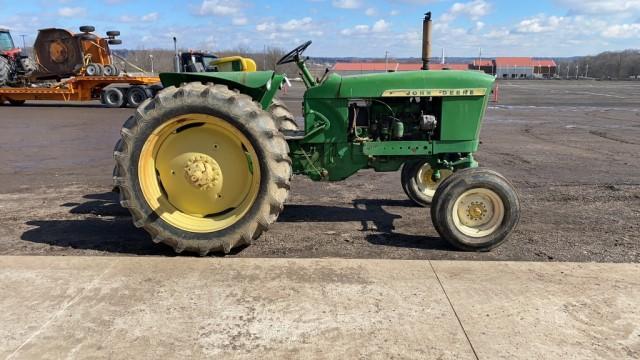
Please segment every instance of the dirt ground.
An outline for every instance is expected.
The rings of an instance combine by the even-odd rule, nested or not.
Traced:
[[[457,251],[439,238],[430,221],[429,210],[412,206],[401,189],[399,173],[378,173],[364,171],[341,183],[314,183],[302,177],[295,177],[287,207],[271,230],[252,245],[228,256],[251,257],[338,257],[357,258],[511,260],[599,262],[640,262],[640,82],[519,81],[500,83],[500,101],[489,109],[481,135],[482,144],[477,158],[482,165],[499,171],[514,182],[521,196],[522,214],[520,225],[506,244],[490,253],[468,253]],[[118,138],[119,127],[134,110],[130,109],[110,109],[84,104],[29,103],[22,107],[0,106],[0,255],[151,255],[174,256],[171,249],[151,242],[145,232],[132,226],[128,212],[117,204],[117,196],[111,192],[112,148]],[[281,96],[295,114],[300,115],[301,90],[296,88]]]

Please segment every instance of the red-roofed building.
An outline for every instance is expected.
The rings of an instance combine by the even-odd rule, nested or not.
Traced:
[[[500,57],[495,59],[495,73],[498,78],[509,79],[520,79],[531,78],[552,77],[556,74],[557,68],[555,61],[542,59],[535,59],[527,57]]]
[[[487,59],[476,59],[471,66],[473,70],[477,70],[482,71],[488,74],[494,74],[495,72],[495,65],[493,60]]]

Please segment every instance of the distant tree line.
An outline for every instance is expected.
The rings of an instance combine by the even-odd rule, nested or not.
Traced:
[[[586,77],[590,78],[619,80],[634,79],[640,79],[640,50],[627,50],[618,52],[604,52],[594,56],[589,56],[567,59],[557,59],[559,76],[563,78],[567,77],[576,79],[576,75],[581,78]]]

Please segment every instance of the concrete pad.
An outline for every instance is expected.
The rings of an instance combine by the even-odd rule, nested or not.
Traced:
[[[32,337],[36,336],[43,330],[43,326],[51,321],[81,296],[88,286],[103,273],[113,260],[97,258],[77,258],[72,261],[68,261],[61,257],[54,261],[41,257],[0,257],[0,315],[0,358],[4,359]]]
[[[428,263],[416,261],[317,260],[153,258],[66,258],[44,257],[37,260],[44,269],[65,264],[79,267],[71,276],[83,284],[82,292],[52,318],[42,317],[42,327],[16,350],[16,342],[0,344],[2,354],[13,353],[14,358],[94,358],[98,357],[133,358],[365,358],[369,359],[412,358],[473,359],[473,353]],[[34,272],[31,258],[9,257],[1,260],[13,269],[8,273],[0,266],[0,288],[13,283],[12,293],[1,292],[1,304],[28,302],[34,295],[58,304],[68,300],[71,294],[54,291],[53,286],[38,290],[28,281],[21,288],[13,277],[25,277]],[[2,307],[10,315],[0,318],[0,328],[5,328],[11,320],[13,329],[21,328],[20,317],[29,312],[31,307]],[[38,270],[41,282],[55,281],[57,275]],[[97,263],[90,276],[84,274],[87,261]],[[36,303],[33,311],[48,312]],[[111,261],[107,267],[103,261]]]
[[[640,265],[634,264],[513,263],[493,262],[463,262],[433,261],[433,265],[480,359],[640,359]]]

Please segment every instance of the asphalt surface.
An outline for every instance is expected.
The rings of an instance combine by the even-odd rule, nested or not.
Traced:
[[[402,192],[399,173],[378,173],[363,171],[346,181],[335,183],[315,183],[302,177],[295,177],[286,209],[272,229],[252,245],[228,256],[247,257],[332,257],[398,259],[443,259],[607,262],[640,262],[640,102],[640,82],[518,81],[500,83],[500,100],[489,109],[481,136],[482,144],[477,157],[481,164],[505,175],[514,183],[521,197],[522,213],[520,224],[507,243],[489,253],[468,253],[457,251],[439,238],[430,221],[428,209],[413,207]],[[127,211],[117,204],[117,196],[111,193],[112,149],[119,136],[119,127],[134,110],[102,108],[96,104],[29,103],[22,107],[0,106],[0,255],[173,255],[171,249],[151,242],[145,232],[134,228]],[[297,116],[301,114],[301,90],[296,88],[280,96]]]

